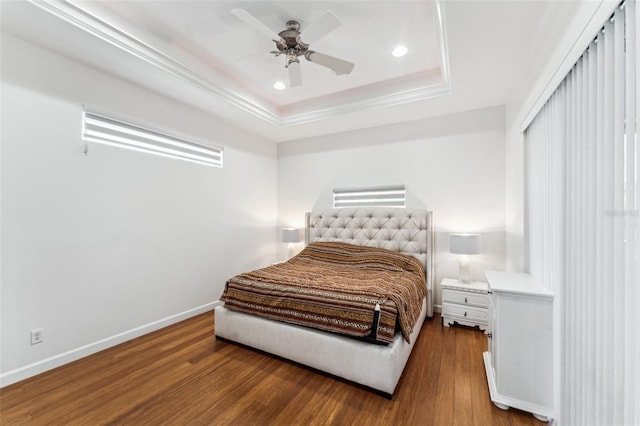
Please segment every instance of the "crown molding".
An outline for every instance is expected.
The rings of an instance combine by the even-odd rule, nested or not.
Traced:
[[[277,125],[281,125],[281,119],[273,112],[251,100],[232,91],[209,82],[183,65],[154,48],[134,37],[125,31],[119,29],[91,13],[67,0],[29,0],[34,4],[59,18],[64,20],[84,31],[140,59],[181,80],[223,100],[257,117]]]
[[[278,113],[277,108],[257,101],[236,91],[223,87],[204,78],[179,62],[132,35],[68,0],[29,0],[35,5],[63,20],[129,54],[148,63],[188,84],[193,86],[275,126],[283,127],[301,124],[351,112],[389,107],[440,96],[451,92],[443,2],[439,0],[434,0],[436,30],[439,36],[441,83],[437,84],[352,102],[337,104],[310,102],[311,110],[301,113]]]
[[[289,115],[281,121],[283,127],[296,125],[315,121],[332,116],[341,115],[366,110],[370,110],[399,105],[431,98],[451,93],[451,89],[447,85],[441,84],[431,86],[423,87],[405,91],[376,97],[365,100],[341,104],[324,109],[318,109],[302,113]]]

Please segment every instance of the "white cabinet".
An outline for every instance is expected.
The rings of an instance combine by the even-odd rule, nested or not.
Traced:
[[[527,274],[492,271],[485,271],[489,288],[489,319],[488,350],[483,355],[491,399],[498,407],[505,409],[512,407],[533,413],[539,419],[544,421],[553,418],[553,293],[538,284]]]
[[[483,331],[487,330],[488,318],[488,310],[489,302],[487,292],[487,283],[480,282],[464,283],[454,279],[444,278],[441,283],[442,293],[442,325],[449,326],[455,323],[478,328]]]

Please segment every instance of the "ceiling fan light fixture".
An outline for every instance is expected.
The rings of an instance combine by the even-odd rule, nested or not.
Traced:
[[[280,31],[274,38],[273,31],[262,21],[243,9],[234,9],[230,12],[255,30],[270,38],[275,42],[277,50],[270,52],[276,56],[285,55],[286,59],[285,67],[288,71],[289,83],[288,87],[293,88],[300,86],[302,82],[299,57],[303,56],[308,61],[333,70],[337,75],[350,74],[354,67],[353,63],[328,55],[309,50],[309,42],[319,39],[340,26],[340,22],[333,12],[328,11],[307,30],[301,34],[299,21],[289,20],[286,24],[287,29]],[[276,83],[273,87],[281,91],[287,86],[283,83]],[[307,44],[301,40],[301,36],[307,40]]]
[[[402,45],[398,45],[393,49],[392,54],[395,57],[401,57],[407,54],[408,50],[406,46]]]
[[[284,90],[286,87],[285,83],[281,81],[276,81],[273,86],[275,89],[280,90]]]

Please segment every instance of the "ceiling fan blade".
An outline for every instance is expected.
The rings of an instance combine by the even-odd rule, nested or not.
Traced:
[[[284,42],[280,36],[269,27],[250,13],[243,9],[234,9],[230,11],[236,17],[255,29],[257,31],[274,40],[281,40]]]
[[[323,37],[341,25],[341,23],[334,13],[328,10],[323,16],[308,27],[303,29],[301,36],[306,44],[311,44]]]
[[[289,83],[289,87],[299,87],[302,83],[301,75],[300,62],[299,61],[293,61],[288,65]]]
[[[309,61],[328,68],[332,69],[337,75],[346,74],[350,74],[353,69],[354,65],[353,63],[344,60],[320,53],[312,51],[307,51],[305,54],[305,58]]]

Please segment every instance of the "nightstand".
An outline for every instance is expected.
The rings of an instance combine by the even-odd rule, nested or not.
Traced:
[[[442,293],[442,312],[441,317],[443,326],[449,326],[455,323],[478,328],[486,333],[488,326],[488,308],[489,304],[487,283],[479,282],[463,283],[455,279],[444,278],[441,283]]]

